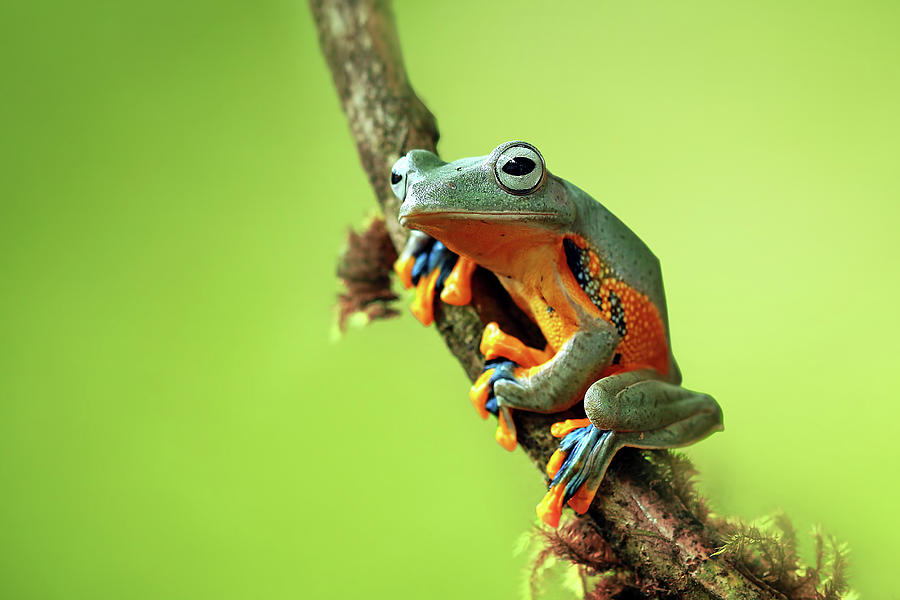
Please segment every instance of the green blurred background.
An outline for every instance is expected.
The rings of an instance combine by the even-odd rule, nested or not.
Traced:
[[[3,48],[0,345],[0,598],[518,597],[525,559],[512,551],[542,494],[541,478],[520,452],[510,456],[492,441],[492,424],[479,422],[466,397],[468,382],[433,329],[424,329],[409,316],[351,332],[339,343],[331,343],[336,257],[348,224],[359,224],[374,206],[303,2],[5,2],[0,9]],[[550,169],[593,194],[642,236],[663,261],[674,344],[688,386],[715,394],[725,409],[727,431],[687,450],[702,472],[702,486],[719,512],[753,518],[783,507],[804,533],[817,522],[853,546],[853,585],[868,597],[889,597],[898,555],[898,340],[900,9],[895,2],[571,2],[396,2],[401,40],[412,82],[439,119],[445,158],[484,154],[506,139],[528,139],[543,151]]]

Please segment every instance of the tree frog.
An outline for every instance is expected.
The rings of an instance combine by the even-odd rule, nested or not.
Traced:
[[[414,231],[394,267],[404,285],[416,288],[412,311],[426,325],[432,322],[435,296],[450,304],[466,305],[471,299],[469,281],[476,266],[492,271],[514,301],[540,329],[546,340],[545,348],[530,348],[492,323],[486,325],[480,345],[486,368],[470,389],[470,398],[483,418],[492,412],[498,416],[497,439],[509,451],[516,447],[513,409],[550,413],[566,410],[583,400],[585,418],[557,422],[550,430],[561,442],[547,464],[550,488],[536,509],[544,523],[556,527],[565,502],[578,513],[587,512],[615,452],[625,446],[648,449],[678,447],[691,444],[723,428],[722,411],[713,397],[680,387],[681,376],[671,351],[664,293],[658,259],[628,227],[584,191],[547,171],[542,154],[531,144],[515,140],[496,147],[489,155],[446,162],[427,150],[413,150],[395,162],[390,177],[393,192],[402,202],[399,214],[400,224]]]

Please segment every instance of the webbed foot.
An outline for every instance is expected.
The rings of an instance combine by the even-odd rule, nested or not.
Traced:
[[[549,351],[528,347],[519,339],[502,331],[497,323],[492,322],[487,325],[483,333],[480,348],[486,359],[484,371],[470,389],[469,396],[480,416],[485,419],[489,413],[498,415],[498,427],[494,438],[505,448],[511,451],[516,447],[516,435],[511,409],[503,403],[507,396],[513,397],[515,391],[519,390],[523,391],[516,378],[550,359]],[[498,392],[504,390],[503,395]]]
[[[536,510],[544,522],[554,527],[558,524],[563,504],[567,502],[579,514],[588,510],[613,456],[624,446],[647,449],[657,449],[679,447],[693,443],[723,428],[721,409],[712,397],[655,378],[655,373],[649,370],[626,372],[601,379],[590,387],[585,396],[585,410],[589,419],[570,420],[552,425],[551,434],[562,439],[558,449],[548,461],[547,472],[552,479],[549,490]]]
[[[485,420],[490,413],[498,416],[498,426],[495,433],[495,438],[499,444],[511,452],[517,445],[515,428],[510,409],[499,405],[494,389],[497,382],[514,380],[514,371],[517,365],[512,361],[501,358],[497,358],[486,361],[483,372],[471,387],[469,393],[469,397],[480,416]]]
[[[558,526],[563,506],[566,503],[578,513],[583,514],[588,510],[594,498],[608,466],[613,456],[620,446],[617,442],[615,432],[595,428],[588,419],[578,419],[554,424],[551,429],[551,433],[562,440],[547,464],[547,472],[551,480],[549,490],[537,507],[537,514],[544,523],[553,527]]]
[[[416,318],[426,326],[433,322],[434,310],[434,300],[436,293],[446,303],[456,305],[465,305],[471,301],[471,277],[477,265],[469,259],[459,256],[448,249],[440,242],[420,232],[412,232],[406,246],[394,265],[394,269],[403,286],[408,289],[415,287],[415,296],[410,309]]]

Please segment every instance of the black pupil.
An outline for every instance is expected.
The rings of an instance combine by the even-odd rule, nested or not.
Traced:
[[[391,183],[392,185],[396,185],[398,183],[402,180],[402,175],[396,172],[392,171],[391,176]]]
[[[501,170],[505,173],[515,176],[523,176],[533,171],[536,165],[534,161],[524,156],[518,156],[510,159],[502,166]]]

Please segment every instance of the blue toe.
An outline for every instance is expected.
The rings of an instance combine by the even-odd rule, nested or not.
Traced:
[[[563,438],[558,449],[567,453],[566,458],[551,483],[551,487],[560,484],[565,484],[564,501],[568,501],[577,491],[592,473],[595,460],[595,455],[609,431],[597,429],[592,424],[572,431]]]

